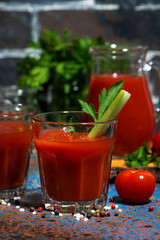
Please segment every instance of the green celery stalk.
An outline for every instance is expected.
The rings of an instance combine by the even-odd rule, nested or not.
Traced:
[[[118,114],[129,99],[131,95],[131,94],[126,91],[122,89],[118,94],[111,104],[107,109],[105,113],[103,115],[99,121],[99,122],[103,122],[111,120],[116,118]],[[102,135],[106,129],[107,128],[106,124],[97,124],[90,132],[88,135],[89,138],[97,137]]]

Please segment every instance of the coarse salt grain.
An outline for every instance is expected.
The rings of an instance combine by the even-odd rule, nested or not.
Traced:
[[[77,213],[73,215],[75,216],[77,220],[79,220],[85,217],[81,214],[79,213]]]
[[[118,209],[119,212],[122,212],[122,209]]]
[[[21,212],[25,212],[25,209],[24,208],[20,208],[19,211]]]
[[[11,206],[11,203],[8,203],[7,206]]]
[[[86,217],[84,217],[84,221],[88,221],[88,218]]]
[[[61,213],[59,213],[59,216],[63,216],[63,214]]]
[[[6,205],[8,203],[6,202],[2,199],[2,200],[1,204]]]
[[[19,209],[21,207],[18,205],[17,204],[16,209]]]
[[[33,211],[32,214],[35,215],[36,215],[36,211]]]
[[[19,198],[21,197],[15,197],[12,199],[17,200],[21,199]]]
[[[109,206],[104,206],[104,210],[110,210],[112,208]]]
[[[119,206],[120,205],[115,205],[116,210]]]
[[[93,214],[96,212],[93,208],[91,211],[92,215]]]

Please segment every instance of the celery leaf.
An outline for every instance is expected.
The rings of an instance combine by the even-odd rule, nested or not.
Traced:
[[[98,115],[98,119],[99,121],[107,109],[111,104],[122,88],[123,86],[123,80],[122,80],[118,82],[117,81],[115,85],[111,85],[111,86],[108,90],[108,95],[106,90],[104,87],[100,95],[99,96],[99,106]]]
[[[86,112],[87,113],[90,115],[91,115],[95,122],[97,121],[96,116],[95,109],[93,104],[88,104],[85,102],[81,100],[78,100],[82,107],[82,111]]]

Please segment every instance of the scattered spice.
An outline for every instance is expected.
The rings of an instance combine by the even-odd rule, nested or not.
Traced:
[[[107,214],[106,211],[103,210],[99,212],[99,216],[102,217],[106,217]]]
[[[110,197],[109,200],[109,202],[115,202],[115,197]]]
[[[14,203],[16,206],[19,205],[19,200],[17,198],[14,202]]]
[[[150,206],[149,209],[149,211],[153,211],[154,210],[153,206]]]
[[[114,216],[118,216],[119,214],[118,210],[117,212],[116,210]]]
[[[34,212],[35,208],[34,207],[30,207],[30,212]]]
[[[42,218],[46,218],[46,214],[42,214]]]
[[[115,205],[113,203],[111,206],[111,209],[115,209]]]
[[[84,216],[85,216],[85,212],[83,211],[80,213]]]
[[[93,216],[91,211],[88,211],[87,214],[87,218],[89,219]]]
[[[95,205],[94,209],[97,211],[98,209],[98,211],[102,210],[102,205]]]
[[[57,215],[58,216],[60,212],[59,210],[55,210],[55,215]]]
[[[38,207],[38,212],[42,212],[43,208],[42,207]]]
[[[96,214],[96,217],[100,217],[100,215],[98,211]]]
[[[106,214],[107,217],[110,217],[111,215],[112,214],[108,211]]]

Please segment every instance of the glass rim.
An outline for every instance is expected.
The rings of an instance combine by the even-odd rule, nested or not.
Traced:
[[[115,52],[119,53],[123,53],[126,54],[128,52],[146,52],[148,50],[148,46],[146,45],[137,45],[121,44],[110,44],[111,48],[107,48],[109,47],[104,45],[91,46],[89,50],[90,53],[94,55],[102,55],[98,52],[108,53],[106,52],[110,53]]]
[[[115,118],[111,120],[103,121],[99,121],[95,122],[93,119],[93,121],[85,122],[87,121],[77,122],[64,122],[64,121],[62,122],[50,121],[39,119],[37,118],[43,116],[50,114],[55,114],[53,115],[60,114],[87,114],[86,112],[82,111],[54,111],[52,112],[39,113],[32,116],[32,120],[33,120],[39,123],[43,123],[59,125],[87,125],[92,124],[90,125],[101,124],[107,124],[105,123],[111,124],[109,123],[117,124],[118,120],[118,118]]]
[[[8,109],[12,109],[16,111],[16,107],[17,109],[17,113],[12,114],[8,113],[1,113],[0,111],[0,113],[0,118],[7,117],[22,116],[31,115],[36,114],[36,108],[31,106],[24,105],[12,104],[0,104],[0,110],[1,111],[3,107],[4,109],[4,111]],[[30,111],[23,113],[18,113],[18,107],[20,111],[21,110],[26,109],[30,110]]]

